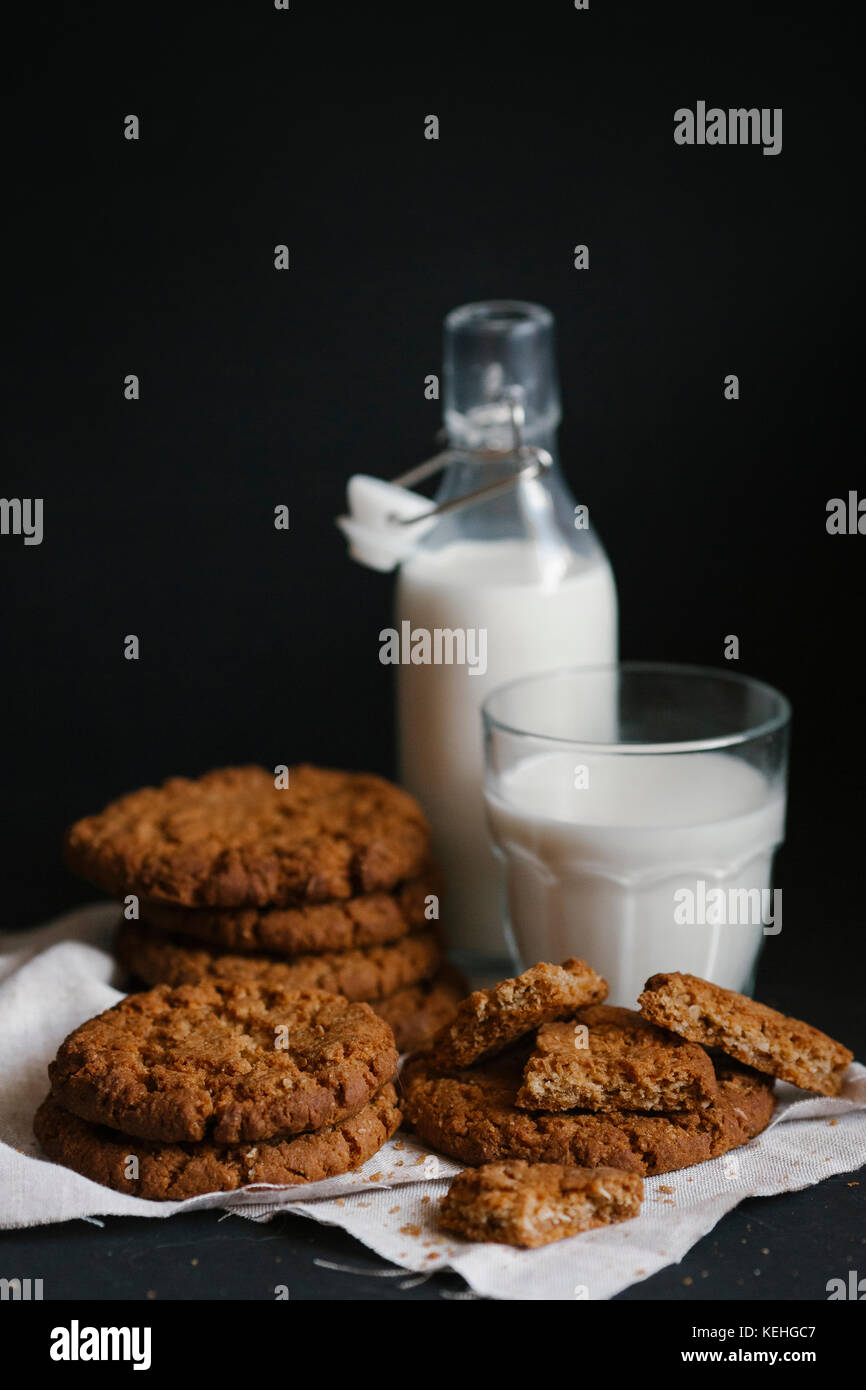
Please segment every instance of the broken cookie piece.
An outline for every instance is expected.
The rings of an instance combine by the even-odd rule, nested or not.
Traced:
[[[704,1047],[714,1047],[750,1067],[803,1088],[829,1096],[837,1095],[854,1053],[807,1023],[794,1019],[742,995],[689,974],[674,972],[652,975],[639,999],[641,1014],[650,1021]]]
[[[519,1108],[555,1112],[580,1109],[595,1111],[628,1110],[662,1112],[699,1109],[710,1104],[718,1094],[712,1060],[700,1045],[687,1042],[653,1025],[632,1010],[596,1004],[580,1010],[572,1021],[549,1023],[539,1029],[534,1050],[524,1069],[523,1083],[515,1102]]]
[[[589,1168],[514,1160],[488,1163],[456,1175],[439,1208],[439,1222],[444,1228],[475,1241],[503,1243],[533,1249],[603,1225],[626,1220],[638,1215],[642,1199],[642,1181],[636,1176],[611,1167]]]
[[[490,989],[475,991],[459,1005],[455,1018],[434,1037],[428,1057],[430,1065],[441,1071],[462,1068],[494,1055],[519,1038],[546,1023],[568,1017],[582,1006],[600,1002],[607,996],[607,983],[583,961],[570,957],[559,966],[541,962],[517,977],[505,980]]]

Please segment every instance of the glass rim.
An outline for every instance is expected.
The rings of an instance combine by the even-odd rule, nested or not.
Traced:
[[[554,321],[552,312],[544,306],[533,301],[514,299],[486,299],[464,303],[449,311],[444,320],[446,330],[453,332],[475,322],[491,319],[509,319],[515,327],[526,325],[550,327]]]
[[[716,750],[743,745],[786,728],[791,720],[791,704],[785,695],[775,687],[757,678],[718,668],[684,663],[630,660],[624,662],[556,668],[517,678],[496,687],[482,703],[481,711],[485,732],[491,729],[561,747],[589,749],[596,753],[635,756],[652,756]],[[776,712],[770,717],[745,729],[702,739],[672,740],[644,743],[603,742],[542,733],[519,727],[491,713],[491,704],[504,694],[522,687],[578,676],[628,672],[706,679],[750,689],[768,696],[777,706]]]

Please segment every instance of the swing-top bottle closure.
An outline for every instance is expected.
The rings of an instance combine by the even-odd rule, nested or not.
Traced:
[[[361,474],[352,476],[346,489],[349,514],[338,518],[336,522],[348,540],[350,556],[359,562],[378,571],[391,571],[408,556],[419,540],[442,516],[490,499],[540,475],[553,465],[553,456],[544,448],[523,443],[524,409],[513,387],[485,409],[485,426],[506,424],[511,436],[511,445],[500,449],[487,447],[446,449],[388,481]],[[428,479],[456,462],[470,460],[480,463],[515,464],[515,473],[439,503],[411,490],[413,485]]]

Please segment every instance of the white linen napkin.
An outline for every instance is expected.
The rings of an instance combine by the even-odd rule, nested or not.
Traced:
[[[438,1230],[435,1220],[437,1204],[460,1165],[433,1153],[401,1132],[358,1172],[303,1187],[257,1187],[196,1197],[183,1202],[153,1202],[112,1191],[44,1159],[32,1134],[32,1115],[48,1091],[47,1066],[62,1039],[80,1023],[114,1004],[121,996],[108,942],[119,912],[113,904],[102,904],[75,911],[38,930],[0,935],[0,1056],[4,1061],[0,1091],[0,1228],[17,1228],[109,1214],[166,1217],[178,1211],[217,1206],[258,1221],[286,1211],[345,1229],[382,1257],[414,1272],[454,1269],[479,1296],[516,1300],[606,1299],[679,1259],[742,1199],[799,1189],[866,1163],[866,1066],[852,1064],[841,1096],[831,1101],[777,1082],[778,1107],[770,1127],[744,1147],[718,1159],[646,1181],[643,1210],[637,1219],[577,1236],[536,1251],[465,1242]]]

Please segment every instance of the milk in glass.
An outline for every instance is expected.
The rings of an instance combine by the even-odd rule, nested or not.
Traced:
[[[781,929],[780,915],[770,890],[773,853],[783,837],[785,802],[783,789],[743,759],[721,752],[592,755],[562,750],[532,754],[488,782],[487,811],[506,875],[511,926],[519,954],[524,963],[577,956],[590,962],[610,983],[609,1003],[632,1008],[648,977],[659,971],[686,971],[738,991],[750,991],[756,959],[765,936]]]

